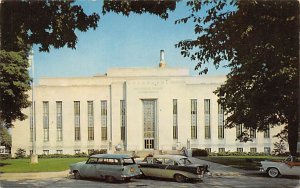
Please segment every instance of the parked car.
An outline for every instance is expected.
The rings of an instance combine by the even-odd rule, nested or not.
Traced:
[[[129,181],[131,178],[139,176],[141,172],[133,158],[127,155],[117,154],[97,154],[89,157],[86,162],[80,162],[70,165],[70,174],[74,174],[75,179],[86,178],[102,178],[109,182],[113,182],[116,180],[122,180]]]
[[[140,168],[144,176],[164,178],[169,178],[173,179],[178,182],[184,182],[188,179],[199,180],[203,177],[204,173],[208,171],[208,166],[206,165],[194,164],[193,165],[187,157],[179,155],[157,155],[159,156],[150,157],[146,157],[140,164],[139,162]]]
[[[300,161],[298,161],[296,157],[290,156],[283,161],[279,162],[270,161],[266,160],[265,161],[261,161],[261,166],[260,171],[262,172],[266,172],[269,176],[274,178],[279,176],[282,175],[291,175],[300,176]]]

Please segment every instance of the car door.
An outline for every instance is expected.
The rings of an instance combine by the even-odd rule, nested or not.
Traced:
[[[163,164],[162,168],[160,169],[164,169],[161,172],[161,177],[164,178],[173,178],[176,171],[174,167],[177,164],[178,165],[176,162],[171,159],[165,158]]]
[[[284,169],[285,167],[284,171],[285,175],[300,175],[300,166],[299,166],[294,162],[285,162],[284,165]]]
[[[143,172],[145,176],[157,177],[161,177],[163,169],[162,164],[162,159],[158,158],[152,158],[148,163],[143,165],[142,168],[142,172]]]
[[[122,168],[121,164],[120,159],[106,158],[102,158],[104,159],[99,159],[99,165],[96,166],[97,176],[97,177],[104,178],[106,176],[112,176],[118,179],[121,174],[121,170]]]
[[[92,178],[96,177],[96,172],[97,158],[89,158],[85,164],[81,167],[80,171],[80,175],[83,177],[92,177]]]

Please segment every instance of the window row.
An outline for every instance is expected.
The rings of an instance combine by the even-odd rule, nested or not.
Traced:
[[[264,147],[264,149],[263,153],[265,153],[270,154],[271,152],[271,151],[270,147]],[[251,147],[249,152],[252,153],[257,153],[257,148],[255,147]],[[218,152],[220,153],[224,153],[226,152],[225,149],[226,148],[218,148]],[[240,147],[242,148],[236,148],[236,152],[245,152],[244,149],[245,148]],[[205,148],[205,150],[209,153],[211,153],[211,148]]]
[[[265,153],[270,154],[271,152],[271,148],[269,147],[264,147],[264,149],[263,153]],[[257,153],[257,148],[255,147],[251,147],[249,152],[252,153]],[[218,153],[226,153],[225,148],[218,148]],[[60,149],[55,151],[57,152],[55,153],[52,154],[65,154],[62,152],[64,151]],[[238,148],[237,147],[236,152],[245,152],[244,149],[245,148]],[[81,150],[79,149],[75,149],[74,152],[74,154],[80,154],[81,152]],[[45,155],[49,155],[50,154],[49,150],[43,150],[43,154]],[[88,149],[87,154],[92,154],[95,150],[93,149]],[[211,153],[211,148],[205,148],[205,150],[209,153]],[[30,150],[30,154],[32,154],[32,150]]]
[[[57,136],[56,140],[59,141],[63,141],[63,120],[62,111],[63,106],[62,101],[56,101],[56,122]],[[88,123],[87,121],[88,129],[88,140],[94,140],[94,105],[93,101],[87,101],[87,111]],[[77,141],[81,140],[80,117],[80,101],[74,101],[74,125],[75,141]],[[47,101],[43,101],[43,140],[47,142],[48,140],[49,142],[49,102]],[[107,140],[107,101],[102,99],[101,104],[101,139],[103,140]],[[30,122],[30,140],[33,141],[33,135],[34,129],[33,131],[34,118],[33,114],[34,109],[31,105]]]
[[[211,106],[210,99],[204,99],[204,128],[205,126],[204,133],[205,139],[210,139],[211,137]],[[197,108],[197,99],[191,99],[191,139],[197,139],[198,137],[197,126],[197,113],[198,115]],[[178,104],[177,99],[173,99],[173,139],[178,139]],[[224,112],[222,107],[219,103],[218,108],[218,138],[223,140],[224,136]]]

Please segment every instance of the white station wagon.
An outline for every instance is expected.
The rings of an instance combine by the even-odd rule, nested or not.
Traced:
[[[279,176],[282,175],[291,175],[300,176],[300,161],[298,161],[297,162],[296,157],[290,156],[285,159],[285,160],[281,162],[277,162],[265,160],[266,161],[261,161],[261,166],[260,171],[262,172],[266,172],[269,176],[274,178]]]
[[[97,154],[89,157],[89,159],[85,162],[80,162],[70,165],[70,174],[74,174],[75,179],[88,178],[100,178],[104,179],[108,182],[113,182],[116,180],[121,180],[128,181],[132,178],[140,175],[141,174],[140,170],[135,162],[133,158],[127,155],[117,154]]]

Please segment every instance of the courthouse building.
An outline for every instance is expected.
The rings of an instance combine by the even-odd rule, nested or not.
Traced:
[[[113,152],[118,144],[125,151],[146,151],[161,150],[165,151],[178,150],[184,147],[205,149],[212,152],[237,151],[244,152],[272,152],[275,140],[274,135],[280,131],[281,127],[271,128],[263,132],[248,131],[254,142],[247,143],[236,141],[236,137],[244,131],[243,125],[230,129],[224,129],[224,116],[222,108],[217,102],[217,97],[213,92],[226,80],[226,76],[189,76],[189,69],[168,67],[165,62],[163,51],[161,51],[161,60],[156,68],[117,68],[109,69],[105,75],[89,77],[67,78],[42,78],[34,89],[35,107],[35,117],[33,121],[31,108],[25,109],[24,113],[28,115],[28,119],[16,122],[12,132],[12,155],[19,148],[25,149],[28,155],[33,151],[34,127],[36,127],[36,154],[73,154],[81,152],[89,153],[94,150],[106,149]]]

